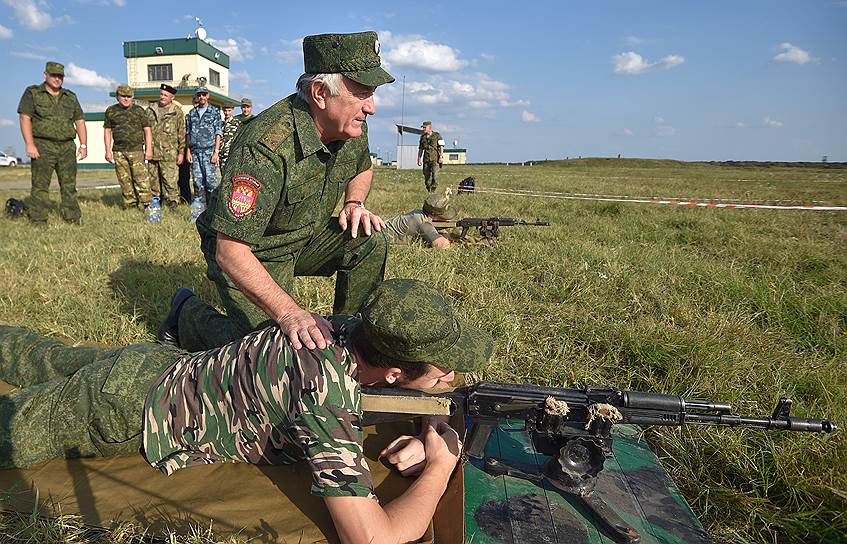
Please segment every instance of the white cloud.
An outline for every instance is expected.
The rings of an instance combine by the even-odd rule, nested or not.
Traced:
[[[817,61],[817,59],[811,57],[809,52],[787,42],[783,42],[778,47],[783,51],[776,55],[772,60],[776,62],[803,64]]]
[[[92,113],[96,113],[103,112],[110,106],[116,103],[115,99],[110,101],[83,102],[82,101],[81,107],[84,112]]]
[[[740,122],[736,122],[735,127],[743,129],[743,128],[747,128],[748,125],[746,123],[739,121]]]
[[[430,72],[448,72],[457,71],[469,65],[468,61],[458,58],[459,51],[447,45],[431,42],[418,35],[394,36],[391,32],[381,31],[379,36],[382,47],[381,55],[383,62],[387,68],[394,66],[412,68]]]
[[[242,87],[248,88],[254,86],[267,84],[269,82],[267,80],[257,79],[253,79],[247,71],[243,70],[244,71],[238,71],[230,72],[230,80],[241,84]]]
[[[2,0],[5,4],[13,8],[15,16],[19,23],[33,30],[44,30],[52,26],[53,20],[50,14],[46,11],[42,11],[35,0]]]
[[[298,40],[282,41],[282,45],[280,49],[274,52],[273,55],[278,61],[284,64],[296,64],[303,65],[302,43],[302,39],[296,39]]]
[[[7,119],[0,119],[0,126],[11,126],[15,125],[15,122],[11,120]]]
[[[12,38],[14,34],[12,30],[2,25],[0,25],[0,39],[8,39]]]
[[[207,42],[228,55],[232,61],[242,62],[242,61],[254,58],[253,47],[252,42],[244,38],[239,38],[235,39],[231,38],[219,40],[208,37]]]
[[[654,69],[671,69],[685,62],[685,58],[679,55],[669,55],[662,58],[655,62],[651,62],[633,51],[629,51],[613,56],[612,59],[615,73],[627,75],[638,75]]]
[[[496,56],[492,54],[485,53],[481,53],[480,56],[481,59],[487,62],[492,62],[496,60]]]
[[[657,116],[654,119],[654,132],[656,136],[661,137],[671,137],[676,135],[677,130],[672,126],[667,123],[663,117]]]
[[[769,116],[765,116],[763,120],[763,122],[766,127],[773,128],[779,128],[783,126],[783,124],[781,121],[774,119]]]
[[[634,134],[633,130],[629,128],[625,127],[619,132],[619,135],[626,137],[632,137]]]
[[[631,35],[623,38],[624,43],[628,45],[642,45],[649,42],[649,40],[637,36]]]
[[[75,85],[85,87],[90,87],[100,89],[109,89],[117,85],[117,81],[110,77],[99,75],[96,71],[79,66],[74,63],[70,63],[67,67],[65,80],[68,85]]]
[[[521,120],[525,123],[532,123],[539,122],[540,118],[535,114],[527,110],[523,110],[521,116]]]
[[[45,61],[49,58],[43,55],[31,52],[10,51],[10,56],[30,60]]]

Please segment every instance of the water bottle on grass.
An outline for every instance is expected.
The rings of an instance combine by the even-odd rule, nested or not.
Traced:
[[[205,205],[199,196],[195,197],[191,205],[191,222],[195,222],[205,209]]]
[[[159,197],[153,197],[151,202],[148,205],[145,211],[145,218],[148,223],[157,223],[161,222],[161,206]]]

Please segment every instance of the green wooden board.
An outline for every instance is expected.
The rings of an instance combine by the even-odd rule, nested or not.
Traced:
[[[558,491],[547,482],[542,485],[510,476],[491,476],[482,470],[484,460],[469,459],[464,468],[466,542],[479,544],[590,543],[613,543],[610,535],[597,529],[591,516],[578,499]],[[622,519],[641,534],[641,544],[708,544],[710,539],[678,490],[640,436],[641,430],[635,425],[617,425],[614,430],[613,457],[605,461],[605,469],[598,478],[595,493],[613,508]],[[503,421],[492,434],[486,446],[485,457],[492,457],[529,472],[541,467],[549,457],[537,452],[520,421]]]

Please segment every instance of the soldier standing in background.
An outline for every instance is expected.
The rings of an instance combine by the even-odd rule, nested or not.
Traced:
[[[105,158],[107,162],[114,163],[116,175],[122,190],[122,205],[124,209],[146,207],[151,201],[148,172],[145,161],[152,159],[152,135],[149,118],[142,107],[133,103],[133,89],[127,85],[118,85],[116,91],[117,102],[105,110],[104,133]]]
[[[241,105],[240,103],[241,110],[241,114],[235,117],[241,122],[252,117],[252,100],[246,97],[241,99]]]
[[[201,86],[195,92],[198,103],[189,113],[186,119],[187,159],[192,165],[195,187],[195,196],[199,196],[204,202],[208,202],[208,194],[216,190],[218,186],[216,171],[216,166],[219,162],[219,154],[222,133],[220,112],[218,108],[208,102],[208,88]]]
[[[443,152],[445,143],[441,136],[438,132],[433,132],[431,121],[426,121],[421,125],[425,132],[420,136],[418,158],[418,166],[422,166],[422,157],[423,159],[423,173],[424,181],[427,191],[431,193],[435,192],[436,188],[436,165],[440,168],[443,163]]]
[[[21,132],[26,146],[26,153],[31,159],[31,196],[29,204],[29,217],[34,223],[46,224],[49,201],[49,187],[53,171],[56,171],[61,193],[61,216],[69,223],[80,224],[81,214],[76,194],[76,157],[83,160],[87,155],[87,133],[82,110],[75,93],[62,87],[64,76],[64,66],[57,62],[48,61],[44,73],[45,83],[29,86],[23,93],[18,108]],[[80,143],[78,150],[74,144],[74,138],[78,135]]]
[[[148,163],[148,172],[153,196],[163,195],[168,207],[172,209],[178,205],[180,198],[178,183],[179,173],[179,165],[183,164],[186,140],[185,127],[185,117],[179,103],[173,102],[177,90],[168,84],[161,84],[159,101],[149,106],[148,115],[153,136],[153,149],[152,158]]]
[[[222,170],[226,162],[229,152],[230,146],[234,137],[239,124],[239,119],[233,116],[234,106],[230,105],[226,105],[222,107],[224,118],[223,117],[222,139],[220,153],[220,166]]]

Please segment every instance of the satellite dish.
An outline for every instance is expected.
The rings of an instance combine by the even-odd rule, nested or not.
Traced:
[[[458,140],[454,139],[452,143],[454,148],[457,148],[459,143]]]
[[[207,36],[207,31],[201,26],[196,29],[195,32],[196,37],[201,40],[205,40]]]

